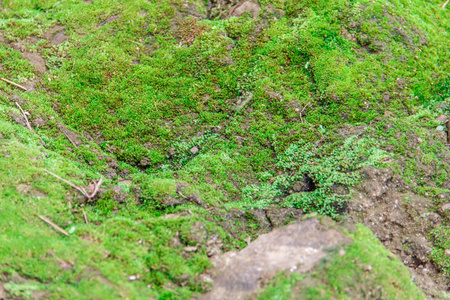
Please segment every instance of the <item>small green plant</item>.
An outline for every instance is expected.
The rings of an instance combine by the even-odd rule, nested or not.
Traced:
[[[286,206],[300,208],[305,211],[314,211],[319,213],[337,217],[340,211],[344,207],[347,195],[334,193],[334,189],[338,186],[352,187],[360,181],[360,175],[358,170],[365,166],[380,166],[383,159],[388,157],[388,153],[378,148],[375,140],[368,138],[361,138],[354,136],[344,141],[342,145],[328,153],[322,153],[323,149],[315,147],[312,143],[300,141],[287,148],[285,152],[278,157],[277,167],[283,171],[285,175],[279,175],[270,183],[264,183],[249,185],[242,189],[242,203],[245,207],[260,208],[277,203]],[[306,191],[299,192],[291,194],[293,186],[296,182],[304,181],[306,175],[312,181]]]

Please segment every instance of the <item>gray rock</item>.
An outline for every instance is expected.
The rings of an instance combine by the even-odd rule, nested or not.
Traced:
[[[324,248],[344,243],[349,239],[334,229],[320,230],[316,227],[320,222],[316,219],[310,219],[284,227],[260,236],[247,247],[239,252],[228,252],[222,255],[214,257],[213,262],[215,266],[213,277],[213,288],[211,292],[203,295],[201,299],[210,299],[235,300],[244,299],[257,291],[262,279],[269,280],[279,272],[285,270],[301,273],[306,272],[311,269],[322,259],[326,256]]]
[[[199,148],[196,146],[194,146],[194,147],[190,149],[190,152],[193,154],[197,154],[199,152]]]

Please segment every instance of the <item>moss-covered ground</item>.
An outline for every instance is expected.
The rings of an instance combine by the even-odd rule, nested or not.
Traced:
[[[209,266],[208,240],[222,240],[222,251],[245,248],[245,240],[268,230],[255,216],[255,211],[268,207],[285,207],[331,216],[337,221],[345,218],[346,204],[352,194],[352,188],[361,183],[360,168],[368,166],[393,168],[415,193],[427,196],[437,211],[444,200],[438,196],[449,193],[449,161],[444,159],[447,145],[434,137],[444,134],[436,117],[450,111],[450,49],[449,45],[450,13],[436,0],[387,1],[261,0],[258,19],[248,12],[239,17],[230,16],[232,4],[228,1],[211,1],[169,0],[106,1],[0,0],[0,76],[29,88],[27,92],[0,80],[0,281],[8,296],[25,298],[38,295],[49,299],[189,298],[210,288],[199,277]],[[355,243],[347,249],[348,256],[336,258],[312,275],[314,285],[303,296],[312,298],[322,288],[324,297],[346,297],[345,286],[364,272],[353,268],[349,261],[356,256],[383,270],[370,273],[370,289],[384,297],[395,295],[409,300],[415,288],[397,260],[385,259],[373,264],[375,257],[388,255],[362,226],[354,235]],[[445,221],[428,234],[434,244],[430,260],[446,275],[450,272],[450,259],[446,253],[450,229]],[[102,191],[90,202],[77,191],[44,171],[47,170],[86,189],[103,175]],[[287,287],[280,299],[291,295],[290,287],[305,278],[280,277],[278,284]],[[42,214],[70,233],[69,238],[61,235],[39,219]],[[31,125],[45,145],[26,127],[17,102],[28,115]],[[411,150],[410,134],[419,135],[424,143]],[[313,182],[307,193],[295,186],[306,179]],[[363,236],[369,253],[365,255],[358,235]],[[317,283],[317,274],[328,274]],[[349,271],[337,276],[339,268]]]

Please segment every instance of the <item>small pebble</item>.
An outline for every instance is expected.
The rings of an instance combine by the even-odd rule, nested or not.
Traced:
[[[190,152],[193,154],[197,154],[199,150],[200,149],[196,146],[194,146],[194,147],[190,149]]]
[[[130,276],[129,277],[129,281],[134,281],[138,278],[137,277],[136,275],[132,275]]]

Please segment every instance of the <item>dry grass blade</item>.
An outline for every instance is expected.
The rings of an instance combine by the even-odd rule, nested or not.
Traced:
[[[78,186],[69,181],[64,179],[53,173],[45,169],[44,170],[44,171],[62,181],[81,192],[83,195],[89,199],[91,198],[84,188]]]
[[[444,9],[449,2],[450,0],[448,0],[443,4],[442,9]]]
[[[89,224],[87,217],[87,215],[84,209],[82,210],[83,214],[84,220],[86,224]]]
[[[67,232],[63,229],[57,225],[55,224],[50,220],[49,219],[42,216],[39,216],[39,218],[45,222],[56,230],[65,235],[69,237],[70,236],[68,232]]]
[[[87,197],[90,199],[92,199],[97,193],[103,181],[103,177],[101,176],[100,180],[96,183],[95,182],[95,186],[94,190],[90,196]]]
[[[4,78],[0,78],[0,80],[1,80],[17,87],[25,91],[27,91],[27,88],[24,87],[11,81]]]
[[[78,147],[75,143],[66,132],[63,131],[64,134],[67,138],[73,145],[77,150],[78,148]]]
[[[46,147],[46,145],[43,140],[39,137],[31,126],[27,117],[24,111],[20,105],[19,103],[15,102],[16,105],[20,110],[26,122],[27,127],[40,141],[42,145],[42,146]]]
[[[100,180],[96,183],[94,183],[95,187],[94,186],[94,191],[89,195],[86,190],[82,187],[80,187],[69,181],[60,177],[57,175],[45,169],[44,170],[44,171],[53,176],[68,184],[69,185],[80,192],[87,198],[90,200],[93,199],[98,192],[100,187],[103,182],[103,177],[101,176]]]

